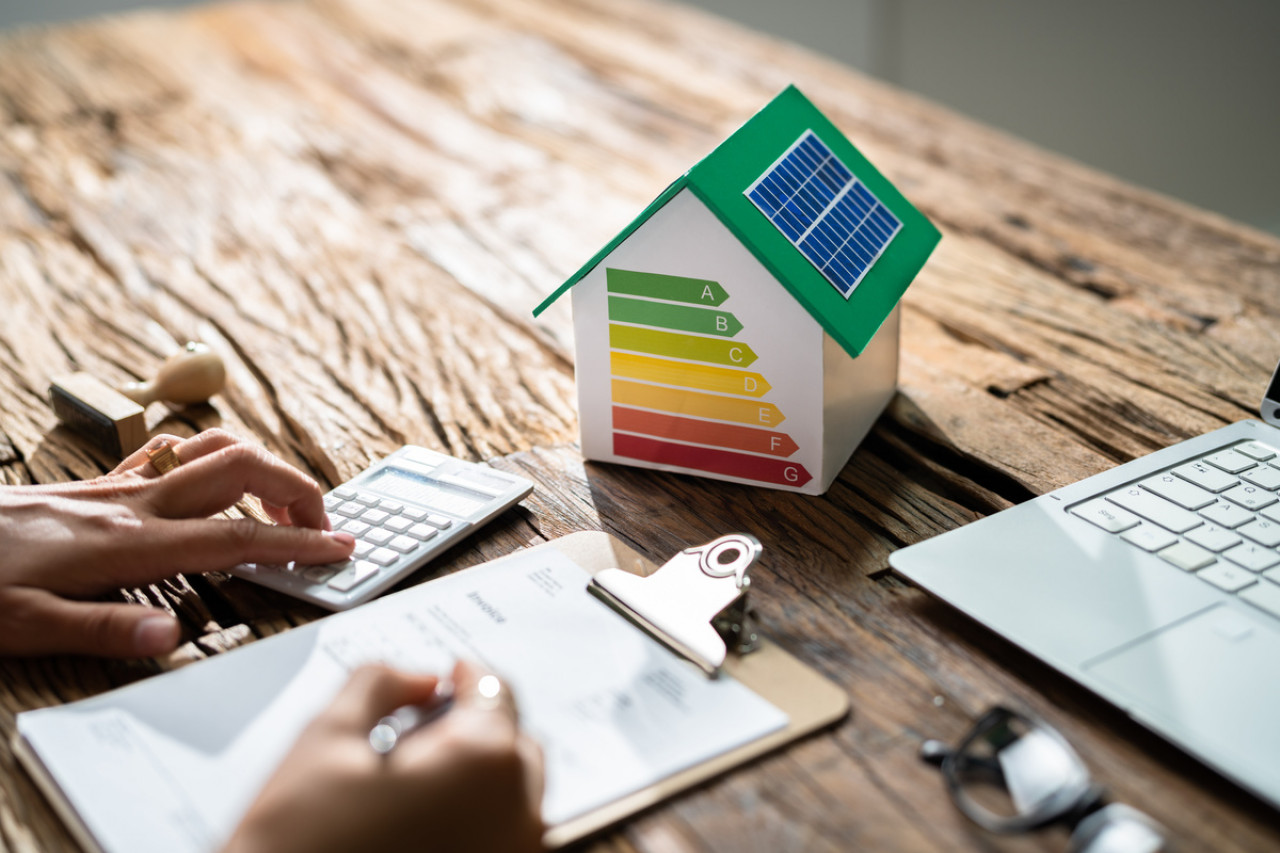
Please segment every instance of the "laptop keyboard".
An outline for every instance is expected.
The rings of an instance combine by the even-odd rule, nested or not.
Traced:
[[[1280,451],[1256,440],[1233,444],[1070,507],[1069,511],[1176,567],[1241,598],[1276,617],[1280,617]]]

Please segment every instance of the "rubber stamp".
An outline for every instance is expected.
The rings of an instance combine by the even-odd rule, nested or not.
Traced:
[[[143,445],[148,437],[145,419],[145,407],[156,400],[182,406],[205,402],[225,386],[225,368],[220,357],[204,344],[192,342],[166,360],[151,381],[129,383],[117,390],[87,373],[80,372],[53,379],[49,389],[50,400],[55,413],[62,422],[79,432],[104,451],[123,458]]]

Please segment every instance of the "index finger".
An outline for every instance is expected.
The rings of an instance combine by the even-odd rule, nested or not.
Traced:
[[[173,518],[208,516],[232,506],[247,492],[274,506],[284,508],[293,525],[325,530],[326,515],[323,504],[323,494],[315,481],[262,448],[245,443],[235,443],[190,461],[149,483],[145,496],[158,516]]]

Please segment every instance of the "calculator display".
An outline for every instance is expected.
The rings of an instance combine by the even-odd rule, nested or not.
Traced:
[[[442,482],[416,472],[387,465],[363,485],[375,489],[382,494],[422,506],[441,510],[460,516],[468,516],[483,506],[489,498],[453,484]]]

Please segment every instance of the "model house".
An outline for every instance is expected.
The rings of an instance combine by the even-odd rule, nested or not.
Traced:
[[[586,458],[816,494],[825,492],[892,397],[897,379],[900,298],[940,238],[939,231],[888,182],[808,99],[791,86],[661,194],[640,215],[535,310],[535,315],[572,289],[582,451]]]

